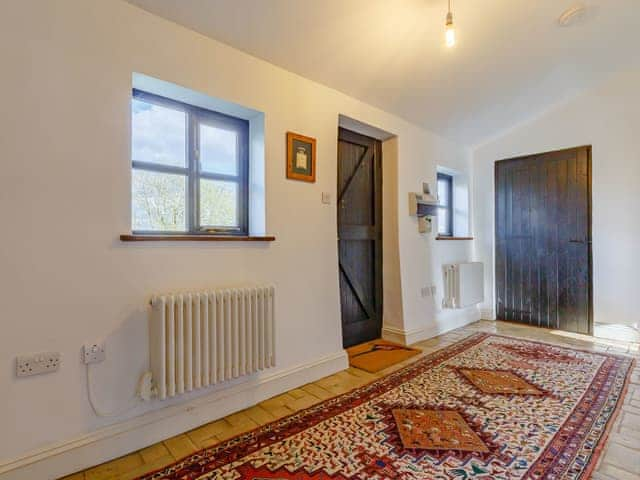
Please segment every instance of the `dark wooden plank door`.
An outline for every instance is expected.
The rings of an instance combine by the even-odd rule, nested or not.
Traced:
[[[382,325],[382,208],[381,145],[380,141],[340,128],[338,142],[338,199],[337,203],[339,268],[343,345],[347,347],[375,339],[380,337]]]
[[[570,149],[495,162],[496,215],[496,310],[498,319],[586,334],[593,334],[592,307],[591,211],[591,147]]]

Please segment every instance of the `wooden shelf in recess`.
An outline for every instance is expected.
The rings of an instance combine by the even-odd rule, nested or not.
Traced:
[[[186,234],[182,235],[170,234],[122,234],[119,239],[124,242],[157,241],[193,241],[216,242],[270,242],[275,241],[275,236],[262,236],[206,235],[192,235]]]
[[[437,239],[436,240],[458,241],[470,240],[474,240],[474,237],[453,237],[443,236],[439,236],[435,238]]]

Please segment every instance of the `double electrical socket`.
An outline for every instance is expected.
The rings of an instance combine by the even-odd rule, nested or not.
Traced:
[[[61,362],[61,356],[60,352],[45,352],[29,355],[21,355],[16,358],[16,377],[23,377],[54,372],[59,370]],[[99,363],[105,360],[106,356],[106,347],[104,343],[92,343],[83,345],[82,360],[85,364]]]
[[[58,370],[61,362],[61,354],[58,352],[47,352],[45,353],[39,353],[31,355],[19,356],[16,360],[16,375],[19,377],[23,377],[54,372]]]
[[[432,286],[426,286],[421,289],[421,296],[424,298],[435,296],[436,292],[436,286],[434,285]]]

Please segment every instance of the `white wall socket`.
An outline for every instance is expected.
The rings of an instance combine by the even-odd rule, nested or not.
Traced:
[[[83,357],[83,363],[88,364],[100,363],[106,359],[106,347],[104,343],[91,343],[83,345],[82,359]]]
[[[18,356],[16,359],[16,375],[19,377],[24,377],[28,376],[54,372],[59,369],[61,361],[61,354],[58,352],[47,352],[30,355]]]
[[[436,286],[434,285],[432,286],[426,286],[421,289],[421,296],[425,298],[435,296],[436,290]]]

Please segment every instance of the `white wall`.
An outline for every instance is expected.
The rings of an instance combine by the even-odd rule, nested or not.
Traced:
[[[382,171],[383,183],[382,187],[383,235],[383,325],[403,329],[402,291],[399,251],[398,226],[398,141],[397,136],[382,142]]]
[[[0,250],[0,299],[3,323],[0,339],[0,426],[0,470],[8,461],[53,444],[72,446],[72,440],[93,438],[90,432],[107,432],[106,425],[118,425],[128,417],[96,419],[87,402],[84,368],[78,358],[83,342],[106,339],[108,361],[95,367],[96,395],[106,411],[128,403],[139,375],[148,368],[147,301],[151,293],[234,284],[271,282],[277,286],[277,374],[329,358],[342,358],[336,244],[336,207],[321,204],[322,190],[336,196],[337,115],[344,114],[398,135],[398,235],[403,317],[400,328],[432,331],[453,327],[420,292],[421,286],[435,283],[441,259],[469,256],[469,246],[439,245],[435,251],[432,239],[419,236],[415,219],[407,217],[407,191],[419,189],[423,179],[435,181],[435,163],[458,169],[468,161],[468,152],[394,116],[120,2],[88,2],[84,0],[14,1],[0,16],[1,101],[0,128],[0,216],[3,234]],[[138,72],[265,112],[265,131],[267,232],[278,237],[274,244],[207,243],[123,244],[117,238],[130,227],[130,94],[132,73]],[[285,180],[285,132],[291,130],[318,138],[317,182],[313,184]],[[51,350],[63,352],[62,370],[54,374],[18,380],[13,375],[13,360],[18,354]],[[167,431],[155,430],[156,437],[128,432],[115,450],[102,450],[100,460],[144,445]],[[166,405],[154,401],[130,414],[131,418]],[[258,394],[246,388],[235,404],[254,401]],[[71,467],[79,469],[96,458],[85,455]],[[172,428],[191,426],[182,414]],[[201,415],[200,422],[224,413],[220,410]],[[63,462],[57,469],[72,468]]]
[[[472,241],[435,241],[437,234],[436,222],[434,218],[431,234],[418,234],[417,218],[408,215],[408,192],[422,192],[422,182],[428,182],[434,189],[436,185],[436,166],[442,166],[467,178],[471,175],[470,153],[464,148],[453,150],[435,141],[435,137],[429,134],[432,138],[431,147],[426,153],[423,161],[405,162],[404,159],[415,154],[415,147],[403,143],[403,138],[399,138],[398,145],[400,156],[398,179],[398,218],[399,248],[403,305],[403,318],[399,328],[392,318],[385,316],[385,324],[383,333],[386,338],[412,343],[466,323],[479,318],[479,311],[475,307],[463,310],[448,310],[442,308],[444,290],[442,268],[444,264],[470,261],[472,257]],[[435,296],[422,297],[421,288],[435,286]]]
[[[637,278],[640,267],[640,251],[637,246],[640,233],[640,143],[640,71],[630,71],[614,76],[597,88],[585,92],[568,102],[558,106],[526,124],[520,125],[504,135],[473,150],[473,161],[475,192],[475,215],[477,256],[489,266],[485,273],[486,285],[493,286],[494,212],[494,161],[522,155],[592,144],[592,165],[594,318],[595,322],[607,322],[633,324],[638,322]],[[488,288],[483,309],[494,309],[494,288]]]
[[[429,256],[429,277],[433,280],[433,284],[436,288],[436,292],[430,303],[431,308],[435,319],[429,328],[426,336],[431,336],[439,332],[447,330],[452,325],[460,326],[470,319],[477,320],[480,316],[478,310],[475,306],[460,310],[443,309],[444,287],[442,265],[454,263],[463,263],[472,260],[474,242],[465,240],[435,240],[437,233],[437,226],[434,218],[433,231],[426,239]],[[474,227],[471,221],[472,206],[469,198],[472,189],[470,183],[472,172],[471,158],[467,151],[459,151],[457,155],[453,157],[443,154],[437,162],[437,166],[454,175],[454,207],[457,211],[454,215],[454,235],[459,237],[474,236]],[[437,183],[435,170],[429,181],[435,188]]]

